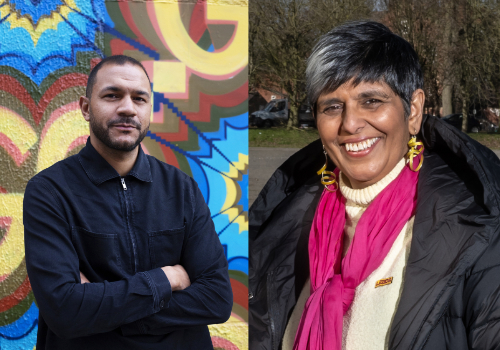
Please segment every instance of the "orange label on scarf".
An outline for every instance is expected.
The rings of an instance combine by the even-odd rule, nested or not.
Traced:
[[[377,281],[375,287],[376,288],[387,285],[391,284],[393,280],[393,277],[388,277],[390,278],[382,279]]]

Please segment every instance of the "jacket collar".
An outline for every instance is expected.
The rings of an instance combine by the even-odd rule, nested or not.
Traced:
[[[120,177],[116,170],[98,153],[92,145],[89,137],[87,140],[86,146],[79,152],[78,157],[81,164],[88,177],[95,185],[99,185],[104,182],[114,178]],[[139,146],[139,152],[135,163],[131,171],[126,176],[132,176],[141,181],[146,182],[152,182],[151,170],[149,162],[140,145]]]

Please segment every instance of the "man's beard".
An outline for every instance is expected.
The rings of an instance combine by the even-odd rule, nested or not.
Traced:
[[[142,141],[145,137],[149,129],[149,124],[141,133],[141,124],[129,118],[125,117],[121,117],[107,122],[106,128],[101,126],[101,125],[97,123],[91,111],[89,111],[89,115],[90,119],[89,121],[91,130],[98,140],[100,140],[103,144],[112,149],[125,152],[129,152],[134,150]],[[139,135],[135,142],[117,141],[113,140],[110,136],[110,132],[109,128],[114,124],[120,124],[122,123],[129,124],[135,126],[139,131]]]

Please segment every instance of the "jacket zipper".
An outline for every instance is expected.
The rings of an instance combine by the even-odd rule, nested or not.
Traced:
[[[129,215],[129,203],[126,192],[125,194],[124,192],[125,204],[126,212],[126,216],[127,230],[131,241],[132,247],[132,251],[134,262],[134,273],[138,272],[137,271],[138,264],[137,257],[137,251],[135,238],[133,233],[131,229]],[[124,191],[127,191],[127,188],[124,177],[121,177],[120,179]]]
[[[274,271],[270,271],[267,276],[267,289],[268,297],[269,313],[269,317],[271,332],[271,349],[274,350],[278,348],[276,336],[276,327],[275,322],[274,307],[273,303],[275,302],[274,283]]]

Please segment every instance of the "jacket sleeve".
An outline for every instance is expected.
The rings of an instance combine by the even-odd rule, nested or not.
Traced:
[[[163,310],[153,315],[121,327],[122,333],[126,335],[147,334],[161,335],[179,328],[212,324],[225,322],[229,317],[231,313],[233,298],[228,272],[228,264],[221,244],[213,224],[209,210],[195,182],[191,179],[191,201],[190,205],[191,221],[186,223],[188,236],[182,252],[181,263],[189,275],[191,285],[184,290],[173,292],[170,300]]]
[[[25,190],[23,216],[25,240],[26,265],[31,285],[41,314],[50,329],[58,336],[66,339],[107,332],[117,328],[121,325],[146,317],[159,311],[164,303],[168,302],[171,296],[171,289],[167,278],[161,269],[146,271],[116,282],[88,283],[80,284],[79,259],[72,243],[71,230],[57,195],[52,189],[41,180],[32,179]]]
[[[465,306],[468,332],[469,349],[479,350],[500,349],[500,343],[500,265],[496,265],[474,273],[469,277],[465,291],[468,302]]]

